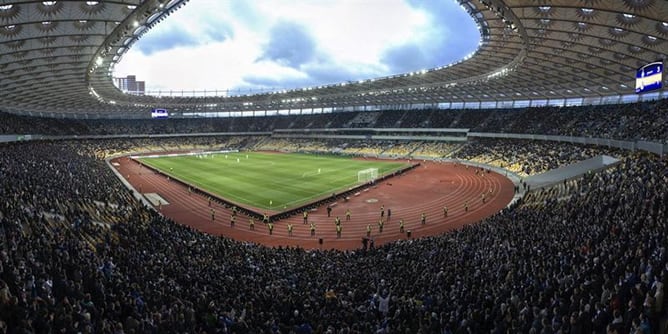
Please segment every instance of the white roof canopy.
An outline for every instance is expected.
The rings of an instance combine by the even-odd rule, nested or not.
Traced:
[[[460,1],[480,27],[482,40],[479,49],[470,57],[457,63],[423,71],[367,80],[279,92],[243,96],[202,98],[134,96],[124,94],[113,85],[111,75],[112,67],[140,36],[184,4],[183,0],[127,0],[123,1],[16,1],[0,5],[0,108],[30,112],[78,113],[113,112],[123,113],[145,111],[152,106],[186,108],[215,105],[217,110],[230,111],[253,109],[289,109],[369,105],[396,105],[400,104],[566,98],[630,94],[634,93],[634,75],[637,68],[655,60],[666,59],[668,51],[668,1],[656,0],[505,0],[482,0]]]

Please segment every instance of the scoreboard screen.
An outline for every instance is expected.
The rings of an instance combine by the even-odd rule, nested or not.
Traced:
[[[636,78],[635,93],[642,93],[662,88],[663,74],[663,61],[657,61],[646,65],[639,68],[636,73]]]
[[[154,118],[168,118],[168,113],[166,109],[157,108],[153,108],[151,112],[151,117]]]

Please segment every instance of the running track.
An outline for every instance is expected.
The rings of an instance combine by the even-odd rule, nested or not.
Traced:
[[[406,231],[410,230],[413,238],[440,234],[479,221],[500,211],[510,202],[513,196],[514,185],[508,178],[493,172],[476,172],[477,168],[451,163],[423,162],[421,166],[351,197],[348,202],[338,202],[333,208],[331,217],[327,217],[325,204],[309,214],[309,220],[316,223],[316,235],[312,237],[308,224],[303,224],[303,217],[299,215],[275,222],[273,235],[269,235],[268,228],[261,222],[256,220],[254,232],[249,229],[249,217],[238,214],[234,228],[230,226],[231,211],[220,204],[213,204],[216,214],[216,221],[211,221],[210,207],[205,196],[189,193],[186,187],[146,168],[126,157],[112,160],[120,165],[118,169],[139,192],[146,193],[157,193],[171,204],[162,207],[161,213],[181,224],[188,225],[204,232],[271,246],[297,246],[307,249],[359,249],[362,245],[362,238],[366,236],[367,225],[372,224],[372,236],[376,246],[399,239],[407,239],[407,234],[399,232],[399,220],[404,218]],[[387,221],[387,208],[392,210],[391,220],[385,222],[383,232],[377,231],[381,204],[385,207]],[[337,238],[334,220],[336,216],[340,217],[343,226],[341,238]],[[293,224],[293,235],[288,237],[287,223]],[[419,220],[422,212],[426,213],[426,224],[422,225]],[[351,209],[351,220],[346,222],[345,211]],[[448,217],[443,216],[443,206],[448,206]],[[482,193],[487,193],[486,203],[482,203]],[[470,205],[467,213],[464,208],[466,200]],[[324,244],[318,244],[321,237]]]

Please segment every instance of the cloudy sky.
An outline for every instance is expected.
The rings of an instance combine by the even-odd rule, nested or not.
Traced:
[[[365,79],[431,68],[451,63],[476,50],[480,35],[472,18],[453,0],[191,0],[182,8],[157,25],[138,41],[115,68],[115,76],[137,75],[137,79],[146,81],[147,90],[221,90],[278,89],[313,86]]]

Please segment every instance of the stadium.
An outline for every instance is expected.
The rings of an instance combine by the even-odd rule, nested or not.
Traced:
[[[193,4],[185,0],[49,1],[0,1],[0,333],[667,333],[664,287],[668,279],[668,92],[662,70],[668,54],[668,0],[456,0],[479,31],[478,49],[465,58],[433,68],[320,85],[242,93],[219,91],[190,95],[182,93],[131,94],[114,85],[113,74],[122,57],[180,10]]]

